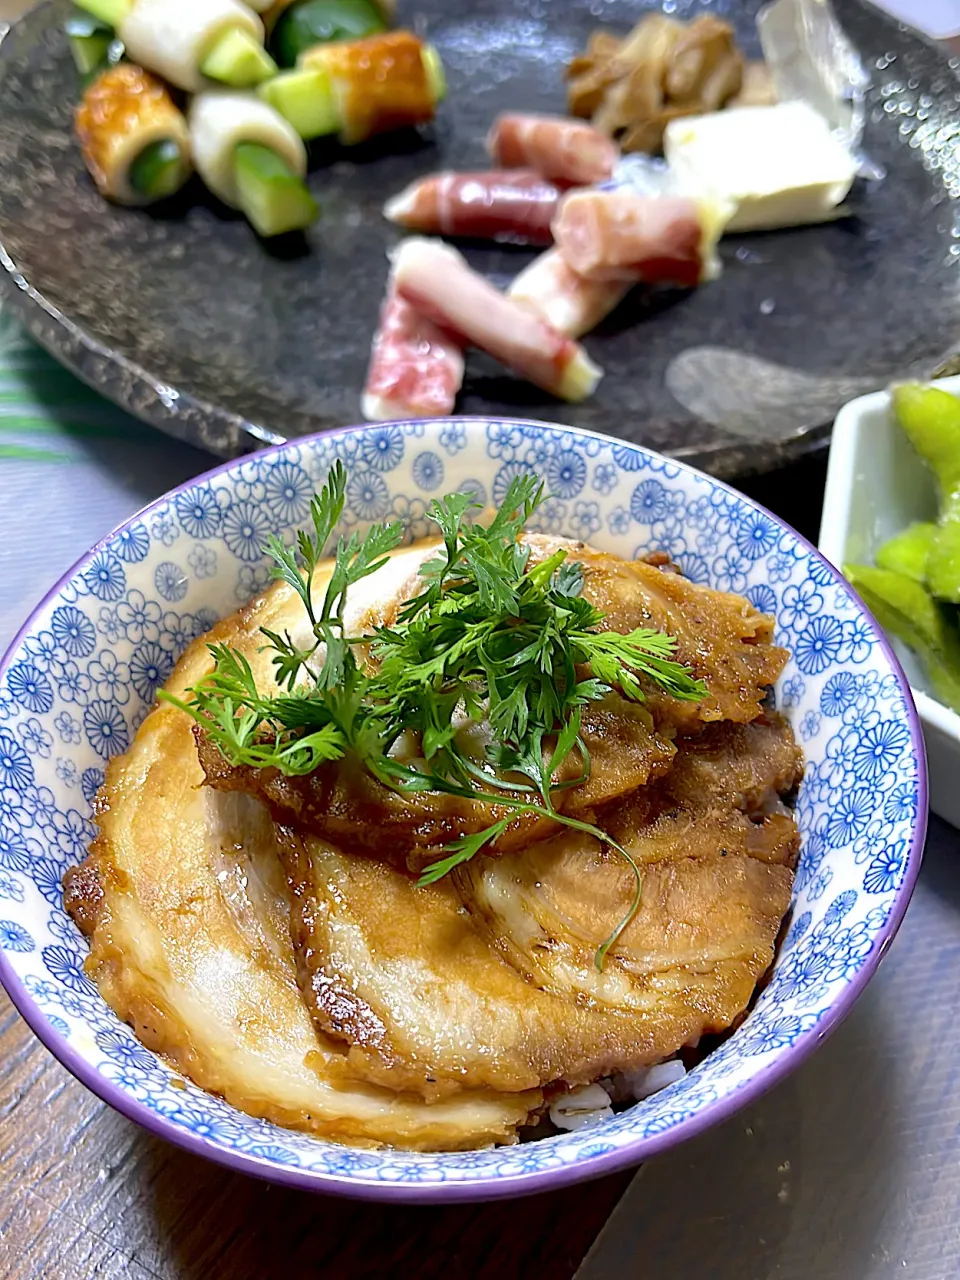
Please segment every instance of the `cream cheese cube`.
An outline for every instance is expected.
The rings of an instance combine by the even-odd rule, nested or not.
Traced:
[[[766,106],[736,108],[711,114],[674,120],[665,128],[664,153],[679,186],[691,195],[710,195],[730,203],[735,210],[727,227],[728,232],[777,229],[829,220],[851,188],[857,165],[847,148],[833,136],[825,120],[808,104],[798,101]]]

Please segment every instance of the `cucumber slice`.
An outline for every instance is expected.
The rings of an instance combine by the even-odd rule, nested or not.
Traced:
[[[78,7],[114,30],[118,28],[131,10],[134,0],[77,0]]]
[[[112,40],[110,32],[107,28],[106,31],[82,35],[68,33],[68,41],[72,57],[79,75],[85,79],[108,64],[108,56]]]
[[[426,45],[423,50],[422,60],[429,87],[435,104],[443,101],[447,93],[447,83],[444,68],[438,52],[433,45]]]
[[[235,173],[240,207],[257,232],[265,238],[309,227],[316,219],[320,210],[303,181],[277,153],[259,143],[240,143],[235,150]]]
[[[337,133],[340,121],[328,73],[322,67],[282,72],[259,87],[258,94],[286,119],[305,140]]]
[[[301,52],[318,44],[334,41],[354,40],[386,30],[386,24],[381,13],[372,0],[301,0],[292,4],[282,12],[273,29],[269,43],[270,50],[280,67],[294,67]]]
[[[159,200],[174,194],[183,183],[185,176],[184,158],[178,143],[172,139],[165,139],[151,143],[144,148],[131,164],[129,172],[130,185],[140,194],[152,200]]]
[[[204,76],[234,88],[252,88],[277,73],[277,65],[255,38],[246,31],[238,28],[233,28],[221,34],[208,51],[200,64],[200,71]]]

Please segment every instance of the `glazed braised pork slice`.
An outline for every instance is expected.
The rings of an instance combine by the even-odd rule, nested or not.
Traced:
[[[461,835],[485,829],[508,812],[495,805],[437,793],[402,796],[379,783],[352,756],[326,765],[307,776],[287,777],[275,769],[231,766],[198,729],[199,754],[208,785],[223,791],[238,791],[258,796],[267,804],[277,822],[357,850],[366,848],[414,872],[436,859],[438,849]],[[630,793],[666,772],[676,752],[669,733],[656,732],[648,707],[612,694],[584,709],[583,737],[591,755],[591,773],[584,784],[555,792],[555,806],[570,815],[594,809]],[[400,603],[420,589],[415,570],[438,546],[433,542],[396,552],[382,569],[360,583],[348,595],[347,630],[354,634],[364,634],[376,625],[393,623]],[[289,631],[296,642],[307,643],[306,619],[302,604],[289,587],[278,583],[250,608],[251,634],[232,637],[230,643],[244,653],[253,668],[261,691],[274,687],[269,656],[259,652],[264,638],[252,633],[255,625],[279,632]],[[555,829],[551,821],[534,816],[516,820],[496,844],[498,853],[511,852]],[[473,739],[478,760],[483,760],[481,731],[464,729],[466,746]],[[315,584],[319,590],[329,570],[329,561],[316,571]]]
[[[681,732],[696,731],[702,722],[732,721],[745,724],[757,717],[768,690],[782,672],[788,657],[786,650],[773,645],[773,618],[757,611],[745,598],[698,585],[678,574],[643,561],[626,561],[581,543],[537,535],[523,535],[536,561],[548,557],[561,545],[567,547],[571,558],[584,564],[584,595],[607,615],[602,627],[624,633],[644,626],[667,632],[677,640],[674,657],[706,683],[709,695],[701,702],[681,702],[651,688],[647,702],[659,730],[674,728]]]
[[[626,632],[642,626],[665,630],[678,637],[677,656],[708,684],[708,697],[701,703],[684,703],[652,690],[642,707],[615,695],[584,709],[584,737],[593,761],[588,782],[556,793],[556,807],[572,815],[613,803],[666,773],[674,756],[674,732],[698,733],[706,722],[729,720],[746,723],[758,716],[768,689],[783,668],[787,653],[771,644],[772,619],[755,611],[743,597],[716,592],[641,562],[626,562],[580,543],[523,534],[536,561],[563,545],[585,567],[585,595],[608,615],[604,626]],[[505,815],[497,806],[434,793],[403,797],[378,783],[351,757],[320,768],[307,777],[285,777],[275,770],[233,767],[198,733],[200,755],[208,784],[221,790],[236,790],[262,797],[278,822],[351,849],[369,849],[414,872],[435,859],[438,850],[455,838],[485,828]],[[394,554],[386,566],[351,590],[345,622],[354,635],[394,622],[400,604],[420,589],[417,570],[440,544],[433,541]],[[296,640],[306,641],[306,619],[299,601],[287,587],[278,585],[259,602],[260,622],[276,631],[290,630]],[[553,824],[536,816],[518,819],[495,844],[496,853],[509,853],[551,833]],[[263,687],[270,685],[270,663],[250,644],[247,654]],[[318,588],[330,565],[317,568]]]
[[[772,962],[774,942],[790,899],[798,837],[792,816],[778,811],[763,819],[784,774],[776,757],[767,772],[768,789],[750,793],[760,803],[756,822],[732,803],[711,795],[701,804],[669,794],[667,781],[645,790],[617,811],[617,835],[643,867],[641,907],[597,973],[595,951],[624,917],[635,885],[625,863],[604,844],[570,829],[506,858],[477,857],[455,873],[454,880],[423,889],[385,862],[352,856],[322,841],[287,837],[282,852],[294,898],[293,934],[303,995],[324,1034],[344,1040],[346,1072],[356,1078],[432,1096],[458,1086],[516,1089],[561,1082],[573,1085],[660,1060],[709,1032],[724,1031],[746,1009],[758,979]],[[779,722],[749,732],[783,739],[783,757],[794,750],[788,726]],[[735,727],[726,740],[731,755],[744,745]],[[760,768],[751,772],[761,788]]]
[[[611,953],[601,975],[593,964],[596,946],[616,926],[634,882],[623,861],[595,843],[585,847],[568,836],[532,846],[522,857],[506,860],[476,859],[457,872],[464,901],[483,923],[492,942],[531,983],[628,1010],[655,1021],[677,1000],[704,1011],[704,1032],[728,1026],[746,1006],[755,984],[772,960],[774,942],[790,899],[800,836],[793,815],[779,800],[800,780],[799,754],[789,726],[779,718],[763,724],[715,726],[709,756],[717,772],[714,786],[710,784],[699,739],[682,744],[670,776],[618,810],[605,826],[642,868],[642,907]],[[724,773],[738,781],[736,790],[718,778]]]
[[[342,1047],[318,1035],[298,989],[289,922],[290,904],[276,849],[273,825],[263,805],[245,796],[221,794],[204,785],[188,715],[163,702],[144,721],[129,752],[112,762],[98,801],[99,835],[86,861],[66,876],[66,905],[91,942],[87,970],[110,1005],[148,1047],[164,1055],[198,1085],[253,1115],[344,1142],[393,1144],[414,1149],[463,1149],[515,1140],[516,1129],[542,1101],[537,1091],[499,1096],[487,1090],[468,1091],[429,1106],[422,1098],[341,1080]],[[265,606],[259,601],[216,629],[210,639],[253,646]],[[197,641],[186,653],[167,688],[180,695],[211,665],[204,641]]]
[[[795,792],[803,776],[803,755],[787,722],[776,713],[763,713],[749,725],[709,724],[700,735],[685,740],[661,789],[662,793],[686,808],[733,807],[755,817],[762,816],[772,808],[779,810],[777,798]]]

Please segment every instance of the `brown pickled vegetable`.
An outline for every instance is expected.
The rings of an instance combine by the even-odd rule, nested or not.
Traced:
[[[623,40],[604,30],[594,31],[584,52],[572,59],[567,69],[569,109],[573,115],[591,119],[595,126],[617,140],[622,150],[656,153],[661,149],[665,125],[674,118],[717,111],[732,101],[744,87],[744,59],[737,46],[731,26],[716,17],[704,15],[687,24],[660,14],[647,14]],[[769,78],[764,86],[758,71],[752,70],[750,88],[755,100],[762,100],[769,92]]]

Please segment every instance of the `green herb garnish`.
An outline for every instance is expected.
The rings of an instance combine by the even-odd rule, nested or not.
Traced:
[[[495,841],[517,817],[536,814],[589,834],[615,850],[633,870],[636,888],[629,912],[597,952],[596,967],[636,913],[641,896],[641,872],[629,853],[600,828],[557,811],[552,794],[588,778],[591,758],[581,734],[582,708],[617,688],[628,700],[643,701],[642,676],[672,697],[693,701],[706,696],[705,686],[673,659],[674,637],[642,628],[625,635],[598,629],[605,615],[582,596],[583,568],[563,548],[535,566],[518,535],[545,497],[542,483],[534,475],[515,478],[491,524],[484,526],[470,518],[480,507],[469,496],[454,493],[432,504],[428,514],[442,534],[443,548],[420,568],[423,590],[400,607],[395,624],[356,638],[344,632],[343,611],[349,587],[378,570],[403,536],[399,524],[379,525],[337,541],[332,572],[321,600],[315,597],[312,578],[343,512],[347,473],[338,461],[311,505],[312,530],[300,532],[293,547],[272,536],[265,548],[276,564],[272,574],[297,591],[312,626],[310,644],[298,647],[289,634],[264,630],[281,693],[261,696],[247,659],[225,645],[210,645],[215,668],[192,688],[190,703],[162,695],[193,716],[232,766],[274,767],[287,775],[304,775],[350,751],[377,781],[401,794],[439,792],[497,805],[507,813],[487,828],[452,841],[419,878],[422,885],[436,881]],[[487,721],[491,733],[481,761],[461,748],[457,734],[467,724]],[[425,767],[408,765],[388,754],[402,733],[418,739]],[[575,775],[559,783],[557,775],[573,760]]]

